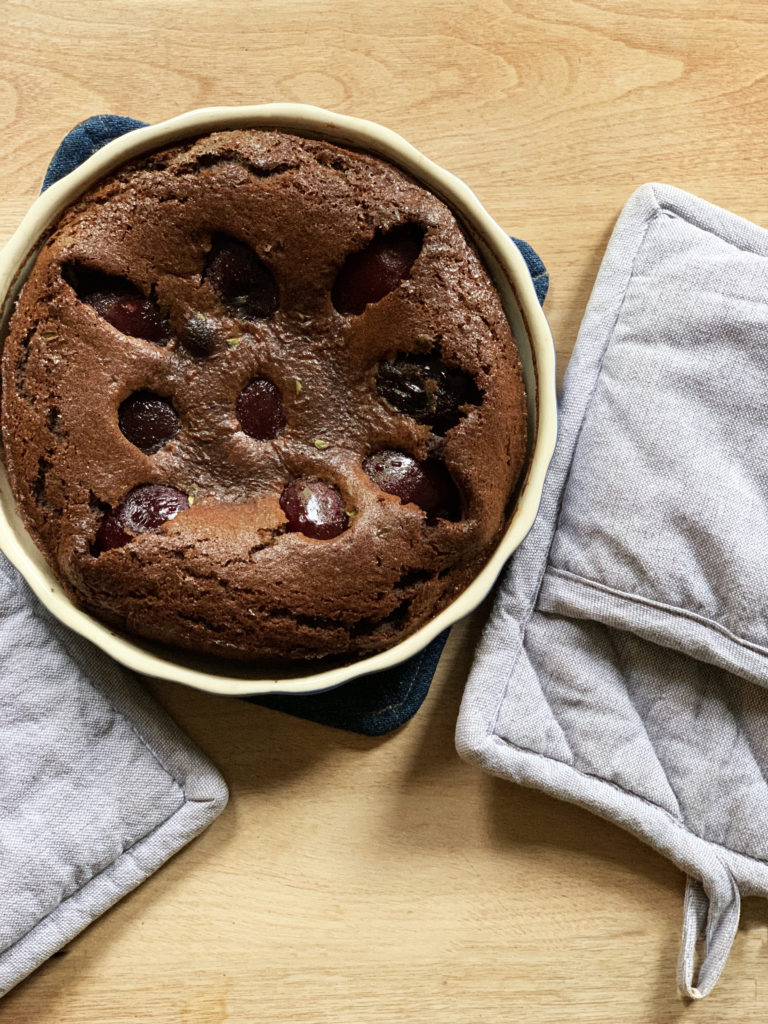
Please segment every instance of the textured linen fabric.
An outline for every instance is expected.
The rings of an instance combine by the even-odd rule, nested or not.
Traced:
[[[647,184],[633,195],[616,225],[586,313],[564,384],[558,446],[548,475],[539,517],[505,573],[469,679],[456,729],[459,753],[498,775],[583,805],[641,837],[688,873],[678,984],[693,999],[709,993],[724,964],[738,925],[740,893],[768,896],[768,608],[765,581],[768,539],[768,232],[669,186]],[[703,932],[706,952],[696,978],[693,946]]]
[[[0,995],[4,994],[138,884],[202,830],[225,808],[228,789],[220,775],[129,674],[90,644],[76,636],[49,615],[4,556],[0,555],[0,930]]]
[[[394,668],[375,673],[330,691],[302,696],[286,695],[246,698],[251,702],[323,724],[370,736],[379,736],[400,727],[416,713],[426,697],[448,634],[446,630],[414,657]],[[144,127],[147,123],[116,115],[96,115],[75,126],[62,141],[52,160],[44,179],[43,190],[53,184],[110,141],[136,128]],[[549,281],[545,265],[530,245],[513,237],[527,265],[540,303],[544,303]]]

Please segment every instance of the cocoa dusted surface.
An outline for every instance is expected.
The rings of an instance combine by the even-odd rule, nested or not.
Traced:
[[[3,353],[2,424],[9,474],[23,521],[76,603],[115,627],[185,648],[236,658],[300,658],[373,653],[415,631],[463,590],[483,565],[503,532],[508,501],[524,465],[526,411],[518,354],[499,299],[477,255],[444,204],[390,165],[360,153],[276,132],[238,131],[214,134],[136,161],[89,192],[67,211],[45,244],[20,297]],[[474,399],[443,436],[393,407],[377,392],[376,369],[406,353],[435,356],[472,379]],[[346,258],[404,223],[420,225],[424,234],[419,254],[400,285],[357,315],[336,312],[331,293]],[[378,488],[362,468],[369,454],[391,449],[444,463],[462,497],[459,519],[429,518],[424,510]],[[247,244],[277,282],[278,309],[258,319],[225,303],[205,272],[213,240],[223,236]],[[123,278],[155,302],[170,324],[170,341],[158,343],[120,333],[73,288],[73,268]],[[139,534],[122,546],[99,552],[94,540],[104,519],[135,486],[162,484],[189,495],[191,504],[154,533]],[[279,501],[285,485],[296,477],[317,478],[338,488],[349,516],[349,527],[331,539],[317,540],[289,530]],[[136,392],[151,392],[171,402],[180,428],[159,450],[146,454],[124,436],[117,420],[121,404]],[[237,396],[255,378],[269,379],[281,392],[285,425],[275,438],[263,441],[245,434],[236,415]],[[180,342],[192,316],[201,314],[216,328],[210,355],[197,354]]]

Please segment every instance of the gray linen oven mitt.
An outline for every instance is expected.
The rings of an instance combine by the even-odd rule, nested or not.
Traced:
[[[0,555],[0,997],[148,876],[203,829],[225,808],[228,790],[221,776],[130,675],[104,654],[57,622],[43,607],[4,556]]]
[[[614,230],[565,379],[558,446],[547,479],[539,518],[504,576],[469,679],[457,728],[459,754],[503,777],[579,804],[638,835],[688,873],[678,979],[682,992],[697,999],[710,992],[722,970],[738,926],[741,894],[768,895],[768,667],[768,232],[672,187],[646,184],[631,197]],[[702,936],[704,950],[698,969],[694,949]]]

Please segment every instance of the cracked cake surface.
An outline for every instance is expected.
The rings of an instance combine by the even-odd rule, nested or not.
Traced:
[[[3,347],[2,431],[9,476],[23,522],[75,603],[116,628],[193,650],[236,658],[310,658],[369,654],[392,645],[431,619],[472,581],[500,539],[526,456],[526,402],[517,350],[495,286],[446,204],[390,164],[363,153],[277,131],[241,130],[215,133],[135,160],[91,189],[65,212],[50,233],[23,288]]]

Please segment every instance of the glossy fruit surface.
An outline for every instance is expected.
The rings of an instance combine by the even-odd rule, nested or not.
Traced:
[[[289,531],[302,533],[308,537],[321,540],[333,539],[347,529],[349,521],[341,494],[336,487],[316,478],[299,477],[286,484],[280,498],[280,506],[287,518]]]
[[[170,401],[152,392],[144,390],[132,393],[120,406],[118,412],[118,422],[122,433],[131,443],[147,454],[152,454],[161,448],[179,432],[179,421]]]
[[[430,519],[443,518],[454,520],[459,517],[460,509],[459,495],[449,473],[441,462],[432,459],[422,462],[403,452],[394,450],[385,450],[368,456],[363,462],[363,469],[373,482],[382,490],[397,497],[404,503],[413,503],[424,509]]]
[[[423,424],[430,424],[435,433],[443,434],[457,424],[461,418],[461,407],[470,404],[477,404],[482,397],[471,376],[458,369],[448,366],[435,356],[406,355],[389,362],[381,363],[377,372],[376,383],[378,394],[396,409]]]
[[[146,484],[133,488],[122,500],[115,509],[106,514],[97,532],[93,547],[95,554],[123,546],[131,541],[135,536],[149,532],[158,532],[162,524],[174,518],[181,511],[189,506],[188,495],[166,485]]]

